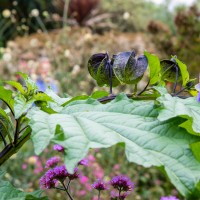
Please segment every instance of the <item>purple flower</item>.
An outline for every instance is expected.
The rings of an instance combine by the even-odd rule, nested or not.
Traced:
[[[132,180],[124,175],[118,175],[120,176],[115,176],[115,177],[111,179],[110,184],[115,188],[120,191],[132,191],[134,188],[134,183],[130,181]]]
[[[61,158],[59,157],[53,156],[55,157],[53,157],[48,160],[47,160],[45,168],[51,168],[56,166],[61,160]]]
[[[198,92],[197,99],[198,102],[200,102],[200,92]]]
[[[61,181],[64,181],[65,179],[68,175],[67,169],[66,169],[65,165],[61,165],[63,166],[56,166],[53,170],[54,174],[54,178]]]
[[[166,197],[161,197],[161,199],[159,200],[180,200],[174,196],[168,196],[170,197],[164,196]]]
[[[88,159],[82,159],[78,164],[78,165],[89,166]]]
[[[57,180],[54,179],[54,177],[55,175],[53,170],[51,169],[47,171],[40,179],[40,188],[43,189],[49,189],[55,187],[55,185],[57,181]]]
[[[119,192],[113,191],[111,193],[111,200],[118,200],[118,199],[123,200],[131,193],[129,192],[125,192],[120,194],[120,195],[119,197]]]
[[[80,178],[80,173],[78,172],[78,168],[75,168],[74,171],[74,173],[72,174],[67,173],[69,174],[67,175],[70,180],[72,180]]]
[[[92,187],[93,188],[100,191],[101,190],[107,190],[108,188],[107,183],[106,185],[106,181],[105,183],[102,179],[96,179],[98,180],[91,185]]]
[[[56,144],[57,145],[54,145],[53,149],[59,152],[64,152],[64,147],[60,145]]]

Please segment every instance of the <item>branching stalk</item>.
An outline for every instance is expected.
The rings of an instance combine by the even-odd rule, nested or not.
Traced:
[[[64,182],[61,181],[61,183],[63,186],[67,194],[70,199],[70,200],[74,200],[73,199],[65,185]]]

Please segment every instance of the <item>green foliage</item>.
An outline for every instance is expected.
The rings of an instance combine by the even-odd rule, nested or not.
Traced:
[[[155,84],[160,81],[160,70],[161,72],[160,62],[159,58],[155,55],[148,53],[150,52],[145,51],[144,54],[147,58],[148,60],[148,64],[150,73],[149,77],[150,75],[150,84]]]
[[[20,73],[24,80],[24,86],[20,86],[12,82],[7,82],[16,87],[19,91],[13,93],[1,87],[1,90],[4,95],[0,95],[0,99],[4,101],[10,108],[14,108],[13,116],[16,122],[14,138],[10,138],[15,142],[9,144],[10,151],[4,154],[0,161],[2,163],[17,151],[26,140],[31,136],[34,146],[36,154],[40,154],[51,142],[62,145],[65,149],[65,163],[70,173],[81,159],[85,157],[90,149],[95,148],[107,148],[119,143],[125,145],[125,153],[128,161],[147,167],[155,166],[162,170],[182,195],[188,198],[195,197],[200,197],[200,173],[199,175],[200,166],[198,152],[199,152],[200,130],[198,123],[200,116],[199,104],[193,96],[186,99],[171,96],[164,87],[158,86],[164,80],[161,73],[159,59],[155,56],[145,51],[145,56],[141,57],[149,61],[150,79],[149,83],[156,86],[148,88],[145,88],[145,92],[151,92],[150,96],[136,93],[129,95],[121,94],[108,96],[107,92],[97,91],[90,96],[84,95],[75,97],[61,98],[48,89],[46,93],[38,92],[35,84],[27,75]],[[106,69],[107,62],[113,62],[114,69],[117,65],[115,62],[119,63],[119,67],[124,72],[120,75],[123,79],[127,74],[131,76],[130,70],[126,71],[125,67],[135,69],[136,79],[141,77],[146,69],[148,63],[141,61],[142,67],[140,67],[139,58],[136,60],[131,57],[132,53],[127,55],[125,52],[125,57],[120,58],[114,55],[112,61],[108,60],[104,63],[105,58],[97,59],[98,62],[92,66],[93,72],[98,71],[98,67],[101,66]],[[186,65],[174,57],[175,61],[169,60],[177,65],[182,73],[179,73],[184,86],[189,80],[189,75],[187,71]],[[187,86],[188,91],[192,86]],[[176,81],[170,79],[172,83]]]
[[[0,195],[0,200],[32,200],[48,200],[48,198],[46,197],[42,197],[41,195],[42,191],[37,191],[30,193],[24,192],[18,189],[17,189],[7,181],[5,181],[2,179],[4,174],[1,170],[0,172],[0,191],[1,197]]]
[[[182,124],[185,120],[178,117],[174,118],[169,116],[168,120],[158,121],[159,113],[156,108],[153,101],[149,102],[142,101],[138,102],[129,99],[123,95],[119,95],[116,99],[107,104],[101,104],[97,101],[90,99],[83,101],[74,101],[67,105],[60,113],[54,114],[48,114],[34,108],[31,112],[30,126],[32,127],[32,138],[36,153],[40,153],[48,145],[50,141],[60,144],[66,148],[65,162],[69,170],[73,170],[78,161],[85,157],[90,148],[105,148],[121,142],[126,143],[126,155],[129,161],[148,167],[152,166],[163,167],[172,182],[184,196],[189,196],[194,191],[198,184],[200,179],[199,175],[200,165],[189,149],[189,144],[200,141],[199,137],[190,135],[186,130],[177,126]],[[61,128],[56,125],[60,124]]]

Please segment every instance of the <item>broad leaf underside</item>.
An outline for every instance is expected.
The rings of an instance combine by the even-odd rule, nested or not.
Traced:
[[[108,104],[101,104],[97,101],[92,99],[81,101],[76,101],[72,102],[62,109],[61,113],[55,114],[48,114],[40,110],[34,108],[31,112],[31,119],[30,123],[32,130],[32,137],[36,152],[41,153],[51,141],[62,145],[66,148],[65,155],[65,163],[69,171],[72,171],[75,166],[81,159],[87,155],[89,148],[106,148],[121,142],[125,143],[125,149],[126,155],[129,161],[147,167],[155,166],[164,168],[171,181],[184,196],[188,196],[196,189],[200,179],[200,164],[194,157],[190,148],[190,144],[200,141],[199,137],[189,134],[184,128],[178,127],[187,120],[180,117],[176,117],[161,121],[158,120],[159,111],[158,106],[155,106],[154,102],[136,101],[130,100],[122,94]],[[57,126],[60,125],[61,129]]]

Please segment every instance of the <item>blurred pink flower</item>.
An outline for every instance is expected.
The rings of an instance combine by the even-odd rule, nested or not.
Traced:
[[[77,196],[81,197],[79,196],[85,196],[86,195],[86,191],[85,190],[81,190],[77,192]]]
[[[98,200],[98,196],[95,196],[91,199],[94,200]]]
[[[27,169],[27,164],[23,163],[25,164],[22,164],[22,168],[23,170]]]
[[[95,160],[96,160],[94,156],[90,154],[88,157],[88,160],[91,162],[95,162]]]
[[[120,169],[120,165],[119,164],[115,164],[113,167],[114,170],[119,170]]]
[[[82,176],[80,179],[80,183],[83,184],[87,183],[89,180],[89,178],[85,176]]]

